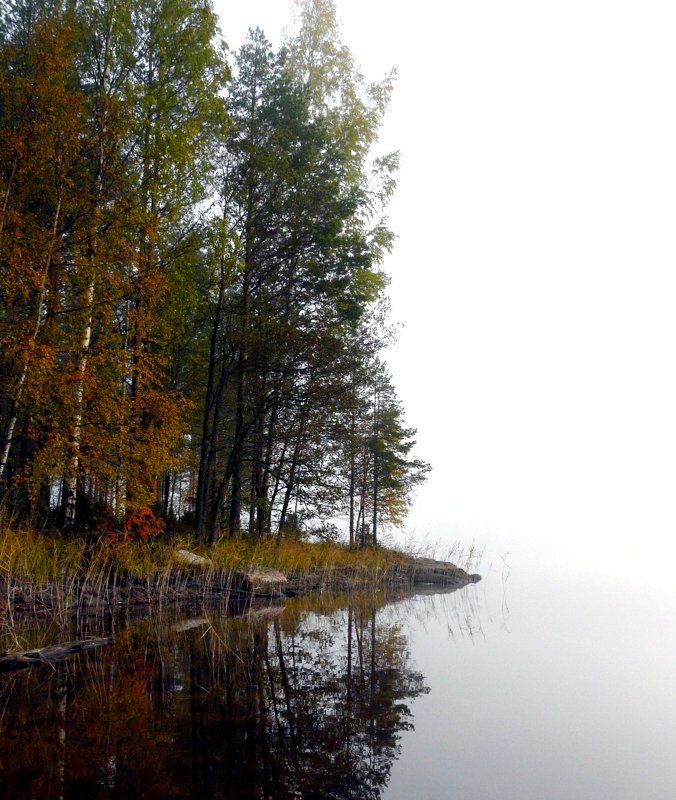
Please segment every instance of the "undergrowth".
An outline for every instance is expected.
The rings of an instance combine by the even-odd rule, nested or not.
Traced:
[[[56,578],[62,579],[75,574],[92,577],[115,570],[121,573],[128,572],[141,576],[177,567],[175,553],[182,548],[211,559],[216,569],[227,570],[236,569],[244,564],[271,567],[284,572],[307,571],[324,568],[357,567],[376,569],[405,562],[406,554],[388,549],[372,550],[353,550],[334,543],[312,543],[289,538],[275,539],[268,536],[257,540],[246,537],[224,537],[208,548],[187,537],[132,541],[116,541],[103,538],[96,540],[63,536],[27,529],[4,528],[0,533],[0,575],[10,575],[39,582]]]

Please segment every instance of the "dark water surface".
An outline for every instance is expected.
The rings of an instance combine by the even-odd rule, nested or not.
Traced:
[[[367,598],[318,602],[305,598],[236,619],[217,614],[187,619],[161,613],[148,620],[115,624],[115,646],[79,655],[63,663],[0,676],[0,796],[16,798],[348,798],[502,800],[671,800],[676,797],[676,645],[673,595],[572,576],[494,573],[480,584],[451,593],[419,596],[377,605]],[[57,632],[41,627],[20,631],[17,638],[28,646],[54,643]]]

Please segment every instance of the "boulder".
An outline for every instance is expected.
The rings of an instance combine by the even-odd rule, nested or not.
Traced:
[[[233,582],[236,589],[248,593],[261,596],[275,596],[281,594],[287,582],[286,576],[277,570],[271,568],[254,565],[246,565],[239,568],[235,573]]]
[[[285,605],[270,605],[257,608],[251,605],[242,617],[244,619],[250,622],[264,622],[280,616],[285,611]]]
[[[172,630],[176,632],[183,632],[206,625],[210,625],[209,619],[205,617],[187,619],[177,623],[172,626]]]
[[[208,567],[213,566],[213,562],[211,559],[203,557],[183,549],[179,549],[175,555],[175,560],[182,564],[182,565],[194,567]]]
[[[430,558],[419,558],[414,560],[410,566],[410,574],[413,584],[425,583],[443,585],[462,585],[478,582],[482,578],[477,574],[469,574],[463,569],[449,562],[438,561]]]

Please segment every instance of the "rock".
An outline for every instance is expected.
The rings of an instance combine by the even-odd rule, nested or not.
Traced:
[[[213,562],[211,559],[203,557],[186,550],[180,548],[175,555],[175,559],[180,563],[187,566],[206,567],[213,566]]]
[[[172,626],[172,630],[176,632],[183,632],[206,625],[210,625],[209,619],[205,617],[189,619],[177,623]]]
[[[272,596],[280,594],[283,588],[287,583],[287,579],[285,575],[277,570],[268,567],[264,567],[253,565],[248,565],[239,568],[235,573],[233,582],[236,589],[245,592],[257,595]]]
[[[251,606],[249,608],[241,618],[245,619],[250,622],[263,622],[280,616],[285,611],[285,604],[279,605],[272,605],[258,608]]]
[[[413,561],[409,569],[412,582],[416,584],[421,583],[427,583],[445,585],[457,584],[464,585],[470,583],[475,583],[482,578],[476,574],[470,575],[463,569],[449,562],[444,562],[426,558],[418,558]]]

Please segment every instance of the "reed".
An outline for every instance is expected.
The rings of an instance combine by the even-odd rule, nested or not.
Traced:
[[[14,629],[17,615],[71,616],[75,613],[104,613],[119,605],[168,604],[184,600],[207,602],[217,597],[230,598],[237,571],[244,567],[273,568],[287,575],[300,591],[310,589],[354,590],[377,586],[402,575],[408,559],[406,554],[389,549],[356,551],[335,543],[311,543],[292,538],[273,538],[223,537],[211,547],[200,546],[191,536],[128,542],[115,542],[103,537],[84,539],[6,525],[0,529],[0,621]],[[209,567],[192,569],[178,563],[175,556],[178,549],[186,549],[210,559]]]

